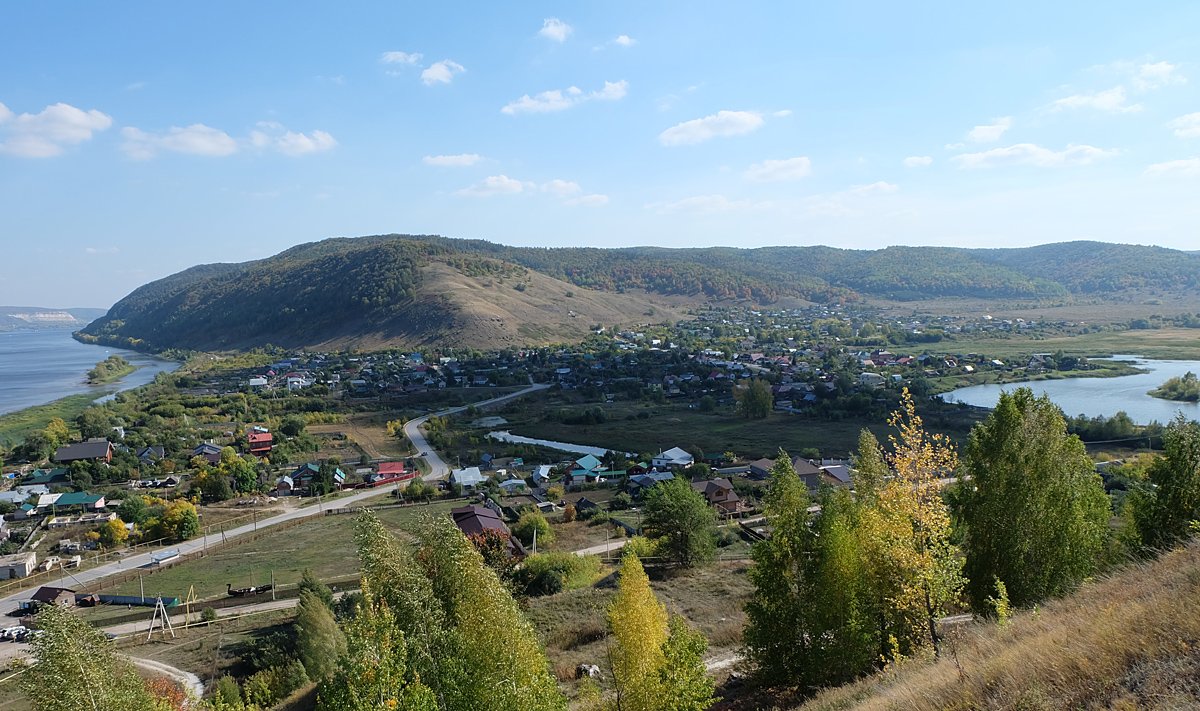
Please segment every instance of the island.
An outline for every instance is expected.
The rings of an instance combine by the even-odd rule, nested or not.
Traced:
[[[87,373],[89,384],[103,384],[116,381],[135,371],[137,367],[118,355],[113,355],[100,362]]]
[[[1150,396],[1163,399],[1176,401],[1195,402],[1200,401],[1200,380],[1195,373],[1189,371],[1183,375],[1171,378],[1157,388],[1147,392]]]

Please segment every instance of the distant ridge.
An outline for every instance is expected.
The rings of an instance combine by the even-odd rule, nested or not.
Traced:
[[[531,248],[424,235],[385,235],[356,238],[337,238],[299,245],[265,259],[237,264],[202,264],[138,288],[78,334],[79,338],[150,350],[171,348],[224,349],[266,345],[396,347],[441,345],[487,347],[547,343],[582,336],[588,324],[638,324],[669,316],[670,301],[742,301],[767,305],[783,298],[845,303],[867,297],[902,300],[954,297],[1018,299],[1060,299],[1078,295],[1119,297],[1137,292],[1163,295],[1200,291],[1200,254],[1154,247],[1075,241],[1016,249],[963,249],[943,247],[890,247],[878,250],[852,250],[827,247],[705,248]]]
[[[0,306],[0,331],[25,330],[57,328],[79,328],[106,314],[106,309],[90,308],[70,308],[62,309],[46,307],[14,306]]]

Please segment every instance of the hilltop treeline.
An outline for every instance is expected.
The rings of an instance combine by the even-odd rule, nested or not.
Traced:
[[[935,247],[893,247],[872,251],[815,247],[724,248],[532,248],[431,236],[388,235],[358,238],[340,238],[296,246],[267,259],[243,263],[201,265],[140,287],[79,333],[79,338],[151,350],[170,348],[234,348],[268,343],[302,345],[327,341],[356,323],[383,323],[420,341],[446,322],[446,305],[432,297],[415,304],[423,286],[423,269],[438,260],[474,278],[517,277],[527,269],[589,289],[611,292],[639,290],[663,295],[771,303],[788,296],[819,302],[844,302],[870,296],[901,300],[948,297],[1005,298],[1059,298],[1075,294],[1109,294],[1128,289],[1171,291],[1200,288],[1200,255],[1159,248],[1079,242],[1020,249],[976,250]],[[425,296],[437,297],[437,284],[426,284]]]

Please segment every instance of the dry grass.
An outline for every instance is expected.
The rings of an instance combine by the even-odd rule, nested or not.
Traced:
[[[799,708],[803,711],[832,711],[836,709],[1025,709],[1029,710],[1074,708],[1165,709],[1200,708],[1200,542],[1150,562],[1131,566],[1106,579],[1088,584],[1075,596],[1052,602],[1038,611],[1020,613],[1008,626],[972,625],[956,635],[947,654],[938,662],[911,661],[891,672],[821,694]]]

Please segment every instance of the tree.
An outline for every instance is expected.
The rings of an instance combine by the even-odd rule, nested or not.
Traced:
[[[937,621],[960,594],[963,586],[961,558],[950,537],[950,516],[940,491],[940,479],[951,475],[957,464],[957,455],[945,435],[927,433],[908,389],[903,389],[900,409],[889,416],[889,424],[897,431],[889,436],[890,451],[885,455],[892,475],[880,481],[868,484],[860,500],[859,525],[871,582],[870,587],[880,613],[878,619],[882,658],[894,658],[930,644],[935,654],[941,653]],[[874,466],[875,452],[859,454],[859,460]],[[869,435],[868,448],[878,451],[878,443]]]
[[[45,438],[49,441],[51,450],[69,442],[70,432],[65,421],[59,417],[54,417],[48,423],[43,431]]]
[[[300,593],[308,592],[315,596],[328,607],[332,610],[334,601],[333,594],[329,587],[315,577],[310,569],[305,568],[302,573],[302,578],[298,586]]]
[[[965,531],[967,593],[975,610],[989,610],[988,598],[996,594],[996,580],[1003,581],[1011,605],[1025,607],[1068,592],[1094,571],[1108,537],[1108,523],[1111,513],[1107,495],[1082,442],[1075,435],[1068,435],[1061,411],[1046,396],[1036,397],[1030,388],[1020,388],[1012,392],[1002,392],[998,404],[988,418],[972,429],[961,472],[971,477],[965,484],[962,515]]]
[[[533,544],[536,535],[536,540],[540,545],[547,545],[553,541],[554,535],[551,527],[544,515],[537,511],[528,511],[520,516],[518,520],[511,528],[512,532],[524,545],[529,546]]]
[[[628,552],[622,560],[617,593],[609,609],[608,618],[614,641],[608,650],[615,691],[613,708],[622,711],[700,711],[714,704],[714,686],[703,661],[708,642],[679,616],[668,617],[666,610],[656,597],[638,557]]]
[[[746,419],[763,419],[768,417],[773,408],[773,395],[770,382],[759,378],[741,381],[734,387],[734,396],[738,403],[739,410]]]
[[[150,512],[145,500],[142,496],[135,494],[131,494],[123,499],[121,504],[117,510],[117,515],[122,521],[134,523],[136,525],[141,525],[149,518]]]
[[[33,663],[17,662],[25,669],[18,682],[34,711],[166,711],[170,707],[153,696],[132,666],[116,654],[104,634],[64,608],[52,605],[44,608],[37,616],[37,625],[44,633],[32,638],[30,644]]]
[[[101,545],[105,548],[112,548],[117,546],[124,542],[128,537],[128,533],[124,521],[118,518],[107,522],[100,526],[99,531]]]
[[[1187,421],[1180,413],[1164,431],[1164,455],[1151,465],[1148,475],[1150,486],[1136,489],[1131,501],[1135,526],[1142,544],[1151,549],[1163,549],[1176,544],[1193,532],[1200,517],[1200,423]]]
[[[302,416],[296,415],[285,417],[280,427],[280,433],[287,437],[296,437],[303,433],[306,426],[306,421]]]
[[[310,679],[319,681],[330,677],[336,668],[338,658],[346,651],[346,641],[333,616],[329,605],[318,595],[308,590],[301,590],[297,616],[295,624],[296,646],[297,655]]]
[[[84,410],[75,420],[76,425],[79,429],[83,439],[106,437],[112,430],[112,425],[108,411],[102,407],[91,407]]]
[[[655,597],[640,561],[635,555],[627,554],[622,559],[617,593],[608,611],[608,622],[615,642],[608,651],[616,698],[615,708],[621,711],[655,711],[660,708],[663,696],[659,681],[659,671],[666,662],[663,649],[668,637],[668,617],[665,608]]]
[[[194,505],[185,499],[177,499],[166,506],[161,519],[158,524],[157,537],[181,541],[193,537],[199,532],[200,528],[198,515]]]
[[[716,515],[702,495],[695,491],[686,479],[674,478],[651,487],[644,497],[644,515],[642,527],[648,538],[655,539],[659,551],[673,563],[685,567],[690,567],[710,561],[715,557],[716,543]]]

